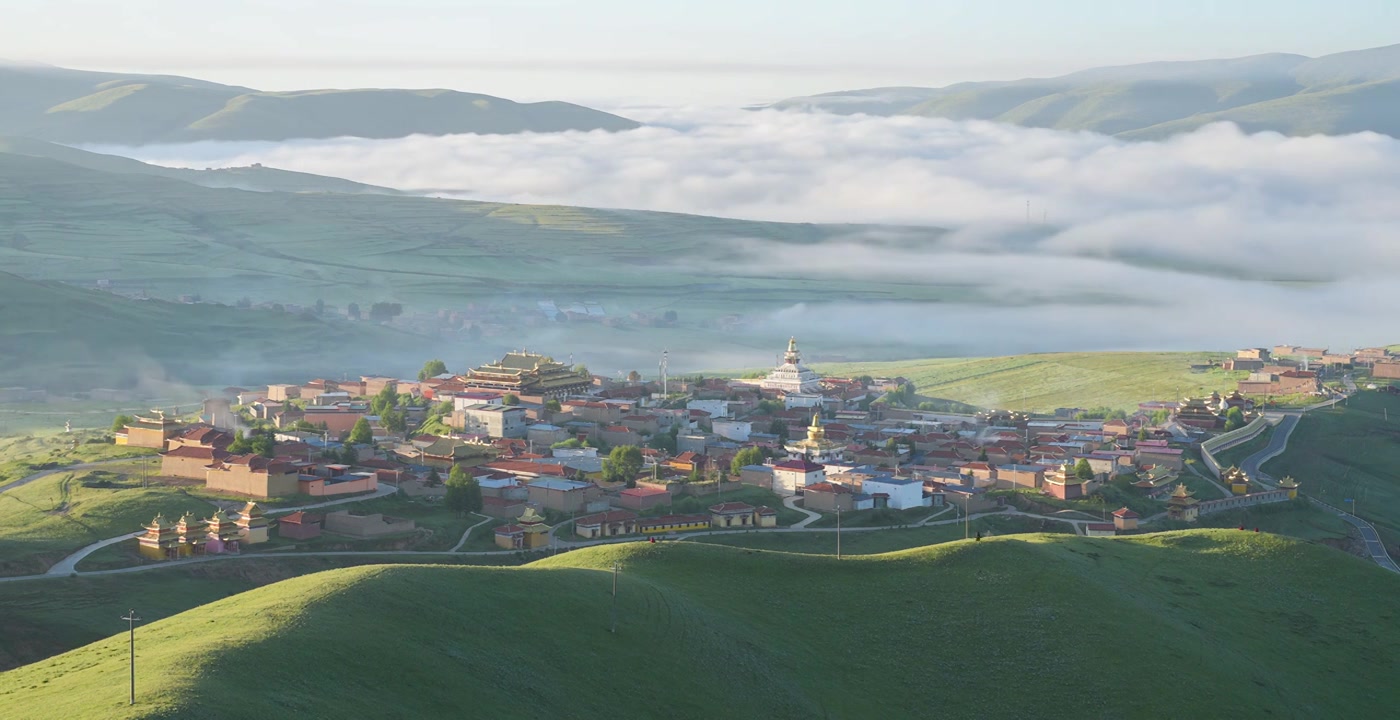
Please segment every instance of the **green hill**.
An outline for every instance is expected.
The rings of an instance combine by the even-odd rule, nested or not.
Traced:
[[[24,136],[67,143],[139,144],[209,140],[278,140],[345,136],[389,138],[420,134],[551,132],[570,130],[627,130],[639,124],[615,115],[563,102],[518,103],[493,96],[436,89],[428,90],[363,89],[267,92],[179,77],[92,72],[52,67],[0,65],[0,95],[6,98],[0,113],[0,134]]]
[[[841,560],[683,543],[631,544],[577,551],[520,568],[375,566],[318,573],[243,593],[137,629],[138,705],[126,706],[127,639],[125,634],[0,675],[0,703],[11,717],[167,717],[194,712],[206,717],[424,717],[507,714],[526,717],[967,717],[1386,717],[1400,697],[1391,680],[1400,634],[1393,621],[1400,578],[1334,551],[1274,536],[1232,531],[1193,531],[1117,539],[1040,535],[1000,538]],[[613,563],[619,563],[617,632],[608,632]]]
[[[434,342],[374,325],[339,322],[269,310],[245,310],[219,305],[140,301],[52,282],[37,282],[0,271],[0,387],[19,386],[67,392],[97,388],[117,388],[156,391],[171,383],[204,385],[267,381],[268,376],[298,378],[313,374],[340,374],[350,368],[407,372],[437,348]]]
[[[1291,135],[1336,134],[1373,131],[1400,137],[1400,115],[1394,111],[1400,89],[1400,45],[1330,55],[1314,59],[1299,55],[1271,54],[1224,60],[1152,63],[1094,69],[1054,78],[995,82],[963,83],[942,88],[877,88],[792,98],[773,104],[778,109],[991,120],[1032,127],[1093,131],[1136,139],[1156,139],[1191,130],[1212,122],[1233,121],[1249,132],[1271,130]]]
[[[0,153],[45,158],[87,169],[110,173],[150,175],[175,179],[210,188],[228,188],[267,192],[314,192],[360,194],[404,194],[398,190],[364,184],[342,179],[284,170],[256,165],[245,167],[203,169],[171,168],[148,164],[121,156],[96,153],[34,139],[0,137]]]
[[[1190,366],[1219,360],[1227,356],[1219,353],[1148,352],[1104,352],[1035,354],[988,358],[950,358],[867,363],[824,364],[817,366],[822,372],[840,376],[904,377],[914,383],[919,395],[947,399],[982,407],[1019,409],[1046,412],[1062,407],[1135,409],[1140,402],[1154,399],[1163,400],[1232,389],[1235,382],[1248,373],[1229,373],[1218,369],[1194,373]]]

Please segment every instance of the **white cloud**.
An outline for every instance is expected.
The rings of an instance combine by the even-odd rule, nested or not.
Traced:
[[[1013,294],[1017,304],[1074,302],[1092,294],[1121,297],[1094,329],[1076,327],[1057,338],[1105,346],[1195,346],[1269,340],[1248,325],[1302,340],[1311,332],[1363,342],[1389,339],[1358,337],[1384,320],[1400,270],[1400,140],[1373,134],[1290,139],[1273,133],[1246,135],[1230,124],[1213,126],[1163,142],[1129,143],[1101,135],[1021,128],[993,123],[724,110],[631,108],[623,112],[651,124],[631,132],[485,136],[414,137],[380,141],[345,139],[283,143],[209,143],[114,150],[160,164],[191,166],[266,165],[472,199],[659,210],[776,221],[934,225],[952,230],[934,245],[855,233],[846,240],[800,251],[730,238],[732,250],[758,264],[816,277],[897,277],[905,280],[968,284]],[[971,324],[945,323],[947,332],[973,334],[991,320],[1033,339],[1049,308],[955,312]],[[831,320],[830,306],[808,305],[779,317],[794,324],[818,307]],[[1227,276],[1302,284],[1228,283]],[[1220,314],[1223,301],[1242,311]],[[1179,322],[1184,312],[1208,315]],[[1287,332],[1301,321],[1317,326]]]

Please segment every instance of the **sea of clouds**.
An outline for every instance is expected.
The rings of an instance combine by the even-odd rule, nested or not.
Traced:
[[[832,305],[815,292],[811,302],[771,313],[768,323],[817,331],[838,323],[850,338],[879,343],[895,328],[970,338],[961,348],[972,353],[1084,348],[1200,348],[1280,341],[1358,345],[1400,340],[1394,313],[1400,301],[1400,140],[1375,134],[1301,138],[1246,133],[1225,123],[1160,142],[1126,142],[1098,134],[1022,128],[997,123],[708,109],[633,108],[625,113],[648,124],[630,132],[427,137],[99,148],[163,165],[199,168],[261,164],[445,196],[496,201],[672,211],[758,220],[938,226],[950,230],[939,241],[913,245],[868,229],[804,250],[742,238],[721,239],[759,275],[777,266],[807,276],[970,284],[1005,297],[1010,308],[972,300],[965,304]],[[1065,307],[1095,306],[1084,322],[1063,323]]]

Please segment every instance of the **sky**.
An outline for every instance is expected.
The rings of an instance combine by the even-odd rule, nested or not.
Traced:
[[[214,4],[160,0],[4,0],[4,21],[0,23],[0,58],[89,69],[180,74],[270,90],[322,87],[450,87],[526,100],[561,99],[608,107],[646,103],[748,104],[810,93],[886,85],[940,85],[952,82],[1054,75],[1094,66],[1155,60],[1198,59],[1278,52],[1314,55],[1392,44],[1400,21],[1400,4],[1392,0],[1179,0],[1052,0],[708,0],[702,3],[673,0],[223,0]]]

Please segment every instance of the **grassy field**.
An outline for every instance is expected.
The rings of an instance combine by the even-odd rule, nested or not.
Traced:
[[[1307,413],[1299,422],[1284,453],[1264,464],[1263,470],[1274,477],[1293,475],[1302,485],[1302,492],[1346,510],[1353,506],[1345,500],[1354,498],[1357,513],[1375,525],[1393,551],[1400,550],[1400,461],[1400,397],[1378,392],[1361,392],[1351,397],[1346,404]]]
[[[306,576],[224,599],[138,628],[138,705],[126,706],[126,636],[118,636],[0,675],[0,702],[13,717],[160,717],[197,712],[203,717],[296,716],[421,717],[460,713],[574,717],[713,716],[718,701],[728,717],[910,717],[937,711],[951,717],[1143,717],[1169,712],[1182,717],[1382,717],[1400,700],[1391,678],[1400,629],[1394,622],[1400,578],[1334,551],[1272,535],[1208,530],[1113,539],[1021,534],[848,559],[679,543],[633,543],[575,551],[521,568],[368,566]],[[620,565],[617,633],[608,632],[613,564]],[[1027,662],[1053,662],[1057,672],[1024,672]],[[617,692],[616,678],[648,678]],[[1143,667],[1161,668],[1171,679],[1143,676]],[[1093,690],[1063,681],[1093,677]],[[293,670],[315,667],[315,682]]]
[[[1217,370],[1195,373],[1188,366],[1225,358],[1220,353],[1141,353],[1107,352],[1040,354],[990,358],[949,358],[871,363],[824,364],[816,367],[824,373],[841,376],[870,375],[880,377],[904,376],[915,384],[920,395],[948,399],[982,407],[1046,412],[1061,407],[1107,407],[1133,410],[1141,401],[1171,399],[1229,389],[1246,374]]]
[[[209,501],[191,494],[183,488],[158,485],[142,488],[139,479],[139,460],[129,464],[72,472],[58,473],[0,494],[0,575],[19,575],[43,572],[56,561],[93,542],[138,530],[159,512],[174,521],[187,510],[205,518],[216,509]]]
[[[871,531],[843,532],[841,537],[842,555],[866,555],[884,553],[949,542],[975,536],[980,532],[984,537],[1022,533],[1042,533],[1071,532],[1070,524],[1021,517],[990,514],[973,517],[966,528],[960,523]],[[753,549],[810,554],[835,554],[835,533],[756,533],[703,536],[693,538],[695,542]]]
[[[155,455],[155,451],[151,449],[115,445],[103,440],[105,433],[93,431],[81,431],[71,434],[49,433],[0,437],[0,489],[14,481],[45,469],[75,464]],[[108,417],[106,425],[110,426],[112,418]],[[75,439],[79,442],[74,446]]]

